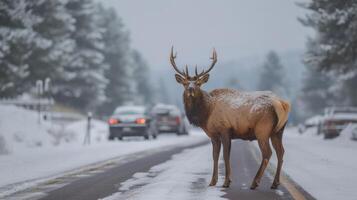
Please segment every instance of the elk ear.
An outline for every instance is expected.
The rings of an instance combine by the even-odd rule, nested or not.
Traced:
[[[203,84],[207,82],[209,78],[209,74],[206,74],[202,76],[199,80],[200,80],[200,84]]]
[[[185,83],[184,82],[184,79],[181,75],[177,74],[175,74],[176,81],[181,84]]]

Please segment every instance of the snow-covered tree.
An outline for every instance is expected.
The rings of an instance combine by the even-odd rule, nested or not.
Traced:
[[[262,66],[262,73],[261,71],[258,87],[259,90],[269,90],[275,92],[275,93],[286,97],[287,95],[287,91],[285,87],[284,80],[284,68],[280,61],[280,59],[277,53],[273,51],[271,51],[266,55],[266,60]]]
[[[308,48],[306,58],[307,62],[311,63],[319,69],[327,71],[334,71],[340,73],[344,73],[357,70],[357,19],[356,15],[357,11],[357,2],[353,0],[333,1],[319,0],[313,0],[309,3],[299,4],[303,7],[312,12],[304,18],[299,20],[306,26],[311,27],[316,31],[316,36],[309,41],[316,43],[316,47],[312,48]]]
[[[66,8],[67,0],[61,1],[28,1],[28,7],[32,12],[32,13],[38,17],[38,23],[33,25],[33,29],[36,33],[47,41],[48,45],[44,48],[37,48],[32,50],[32,53],[27,61],[30,75],[24,80],[28,87],[31,87],[38,79],[43,80],[49,77],[53,83],[55,94],[62,91],[57,88],[61,88],[61,83],[64,77],[65,67],[68,66],[71,62],[75,47],[75,41],[71,38],[71,34],[75,31],[74,19],[68,12]]]
[[[335,1],[313,0],[309,3],[299,4],[303,7],[311,11],[305,18],[300,20],[303,24],[314,29],[316,33],[314,37],[309,39],[305,59],[308,66],[316,68],[318,70],[327,72],[337,77],[336,85],[331,86],[334,91],[343,92],[341,93],[347,101],[349,105],[357,105],[357,95],[355,92],[355,85],[357,77],[357,21],[356,12],[357,14],[357,2],[353,0]],[[335,103],[338,104],[342,102],[338,101]]]
[[[61,87],[55,96],[57,100],[82,109],[92,110],[105,100],[104,88],[107,82],[104,76],[104,71],[107,67],[104,62],[104,56],[102,52],[104,45],[102,38],[103,31],[98,25],[97,21],[99,17],[96,11],[96,7],[92,0],[71,0],[65,5],[69,13],[74,19],[76,30],[70,34],[75,43],[75,48],[71,56],[71,60],[65,67],[62,82],[60,83]]]
[[[104,9],[100,4],[97,8],[97,11],[100,16],[99,25],[103,30],[103,39],[105,46],[102,51],[104,55],[104,62],[109,66],[105,71],[105,76],[108,81],[108,83],[105,88],[106,99],[101,108],[101,112],[108,114],[114,110],[114,108],[120,105],[129,100],[130,87],[129,84],[129,74],[128,70],[130,58],[129,40],[129,36],[128,32],[124,29],[124,25],[119,17],[113,9]]]
[[[28,2],[23,0],[4,0],[0,2],[0,96],[15,96],[24,92],[26,88],[26,84],[23,83],[23,79],[29,76],[29,68],[28,59],[32,54],[34,49],[40,49],[47,48],[50,44],[50,42],[36,33],[33,29],[33,25],[39,22],[40,19],[32,13],[32,11],[29,7]]]

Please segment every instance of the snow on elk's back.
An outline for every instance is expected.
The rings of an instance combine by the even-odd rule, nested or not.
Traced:
[[[214,90],[212,93],[212,101],[223,103],[223,104],[227,105],[232,108],[237,109],[242,107],[251,106],[250,112],[258,112],[272,106],[272,101],[275,96],[276,98],[275,94],[269,91],[265,91],[245,92],[238,91],[236,90],[228,89],[227,92],[223,93],[217,93],[216,95]]]

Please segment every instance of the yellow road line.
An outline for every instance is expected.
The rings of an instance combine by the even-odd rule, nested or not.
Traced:
[[[296,188],[295,184],[290,181],[289,178],[285,175],[283,171],[281,172],[280,179],[281,185],[283,185],[288,191],[294,199],[295,200],[306,200],[305,196]],[[261,159],[258,154],[259,154],[257,147],[254,144],[250,143],[251,149],[251,151],[255,160],[256,160],[258,164],[260,163]],[[274,170],[276,167],[273,163],[269,162],[269,164],[267,168],[270,172],[273,176],[274,174]]]

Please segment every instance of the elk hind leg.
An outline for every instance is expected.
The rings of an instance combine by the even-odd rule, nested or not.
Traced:
[[[276,152],[278,162],[275,176],[271,189],[277,189],[278,185],[280,185],[280,175],[283,162],[284,150],[284,148],[282,142],[282,137],[284,129],[284,127],[275,134],[273,134],[271,138],[272,144]]]
[[[262,155],[262,161],[259,169],[258,170],[256,175],[251,185],[250,189],[254,190],[259,184],[261,179],[268,164],[272,153],[271,148],[269,143],[269,139],[258,139],[259,148],[260,148]]]

